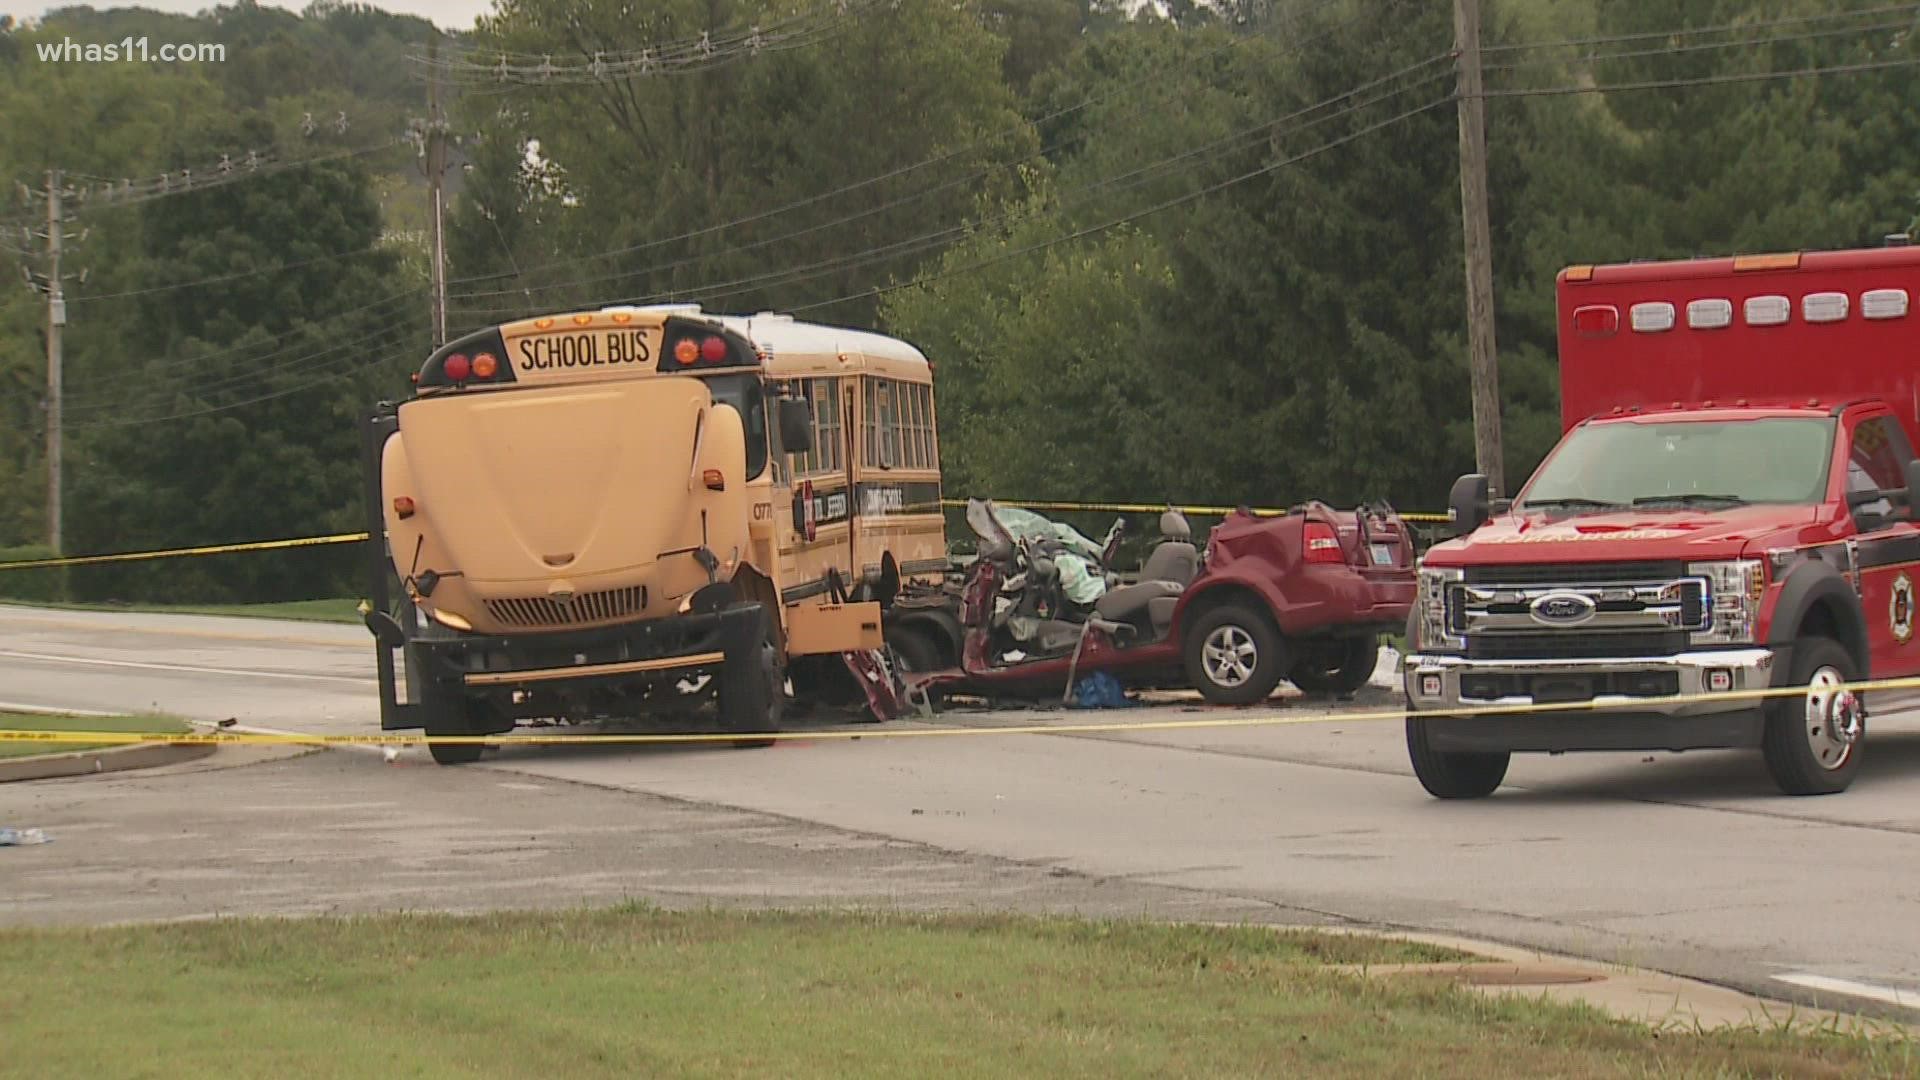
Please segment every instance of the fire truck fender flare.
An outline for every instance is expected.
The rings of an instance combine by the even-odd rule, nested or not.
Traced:
[[[1825,561],[1816,558],[1799,561],[1788,571],[1772,616],[1767,642],[1784,653],[1774,667],[1776,683],[1787,678],[1791,665],[1784,654],[1800,638],[1812,635],[1831,637],[1847,650],[1862,672],[1869,670],[1869,637],[1859,598],[1845,577]]]

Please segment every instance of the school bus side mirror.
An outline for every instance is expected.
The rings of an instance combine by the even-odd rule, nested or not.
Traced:
[[[813,418],[809,403],[804,399],[784,398],[778,400],[778,420],[782,451],[789,453],[805,453],[813,450]]]

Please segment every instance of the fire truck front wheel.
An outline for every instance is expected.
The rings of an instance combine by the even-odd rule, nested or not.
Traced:
[[[1485,797],[1495,791],[1503,781],[1510,764],[1511,754],[1506,752],[1440,751],[1431,746],[1429,734],[1430,718],[1410,714],[1405,721],[1406,737],[1410,760],[1419,781],[1432,796],[1442,799],[1468,799]]]
[[[1858,693],[1844,686],[1860,679],[1857,665],[1844,647],[1827,637],[1803,637],[1792,651],[1790,685],[1807,687],[1805,695],[1778,697],[1765,701],[1765,727],[1762,747],[1766,764],[1780,791],[1790,795],[1814,795],[1838,793],[1849,787],[1859,768],[1866,731],[1866,714]]]

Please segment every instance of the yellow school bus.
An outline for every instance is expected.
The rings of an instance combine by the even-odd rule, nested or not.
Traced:
[[[717,315],[688,304],[557,313],[490,327],[436,349],[417,374],[411,397],[376,408],[367,428],[367,509],[372,535],[372,596],[363,611],[377,642],[383,729],[424,728],[429,737],[500,734],[527,720],[583,721],[694,713],[712,698],[720,730],[747,738],[779,730],[785,699],[857,684],[881,718],[897,711],[898,669],[957,657],[958,624],[938,597],[947,566],[931,365],[914,346],[880,334],[798,321],[784,314]],[[475,761],[481,742],[430,742],[440,763]],[[910,666],[885,647],[889,632],[910,637]]]

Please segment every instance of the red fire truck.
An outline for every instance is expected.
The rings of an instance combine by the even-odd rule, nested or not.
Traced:
[[[1437,798],[1484,797],[1503,781],[1512,753],[1757,747],[1780,790],[1797,796],[1846,790],[1862,765],[1868,697],[1845,683],[1920,674],[1914,579],[1919,576],[1920,328],[1909,306],[1920,285],[1920,250],[1896,239],[1885,248],[1571,267],[1557,278],[1564,437],[1512,499],[1491,500],[1485,476],[1462,476],[1449,500],[1460,535],[1426,553],[1403,671],[1408,752],[1421,783]],[[1875,714],[1914,705],[1901,693],[1874,691]],[[1502,704],[1543,708],[1449,716],[1449,711]],[[1753,689],[1804,687],[1805,692],[1756,699]]]

